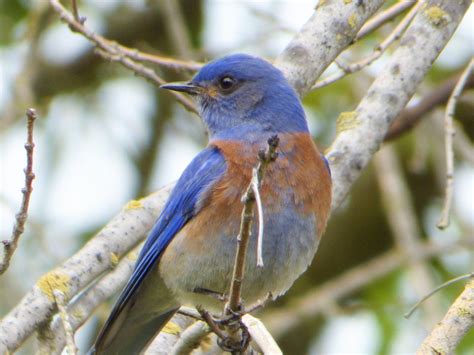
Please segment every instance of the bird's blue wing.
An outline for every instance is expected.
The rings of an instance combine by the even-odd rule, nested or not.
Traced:
[[[134,270],[131,277],[118,299],[107,321],[98,337],[92,352],[94,352],[104,346],[117,336],[117,331],[124,323],[131,306],[135,303],[134,297],[147,276],[156,265],[165,249],[173,238],[198,211],[200,203],[214,183],[220,179],[226,170],[226,161],[217,147],[209,146],[196,157],[185,170],[173,190],[161,214],[149,234],[146,242],[139,256]],[[174,310],[166,314],[173,314]],[[106,353],[99,350],[98,353]]]
[[[197,202],[212,184],[221,177],[225,170],[225,161],[220,151],[215,147],[210,146],[201,152],[190,164],[185,170],[174,188],[160,216],[152,229],[138,258],[135,269],[128,283],[121,296],[121,300],[125,302],[136,289],[172,239],[191,218],[195,215]]]

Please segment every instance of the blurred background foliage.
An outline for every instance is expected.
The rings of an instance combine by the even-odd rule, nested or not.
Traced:
[[[197,117],[186,111],[170,96],[116,64],[105,61],[95,54],[91,44],[68,29],[50,9],[46,0],[0,0],[0,231],[2,240],[8,238],[19,203],[24,163],[25,109],[35,106],[40,116],[35,131],[36,146],[34,191],[27,229],[9,271],[0,278],[0,315],[4,315],[42,274],[75,252],[131,199],[141,197],[176,179],[195,154],[206,144],[206,134]],[[271,59],[277,56],[315,8],[314,1],[178,1],[170,8],[161,0],[81,0],[79,6],[87,26],[105,37],[141,50],[187,60],[205,61],[231,52],[246,52]],[[359,289],[334,299],[323,312],[300,322],[288,331],[276,338],[286,354],[355,352],[359,353],[388,354],[414,351],[433,324],[430,320],[439,319],[463,288],[462,283],[441,290],[430,303],[407,320],[401,315],[422,296],[415,291],[417,280],[410,277],[410,263],[404,265]],[[443,105],[425,114],[419,124],[390,143],[402,166],[401,177],[408,186],[421,241],[461,243],[474,235],[474,170],[471,151],[461,155],[463,149],[472,149],[474,134],[474,91],[470,83],[459,103],[455,121],[463,143],[455,144],[455,195],[450,227],[442,232],[435,227],[443,204],[445,176]],[[378,166],[371,165],[354,186],[346,201],[332,217],[314,262],[285,297],[270,305],[260,315],[266,320],[275,310],[286,309],[290,311],[300,297],[371,259],[397,247],[397,238],[388,222],[388,213],[379,184]],[[352,111],[390,55],[390,50],[369,68],[311,93],[303,100],[315,141],[324,151],[335,137],[335,122],[341,111]],[[471,8],[456,34],[428,75],[409,105],[414,106],[426,95],[436,90],[450,77],[460,73],[474,53],[473,12]],[[435,286],[453,277],[472,271],[473,259],[472,250],[459,248],[454,252],[421,262],[428,271],[429,283]],[[384,26],[343,54],[342,60],[349,62],[368,54],[394,27],[396,21]],[[107,313],[109,304],[76,336],[83,350]],[[169,81],[188,79],[193,73],[156,67],[160,75]],[[459,353],[467,353],[474,348],[474,336],[471,332],[461,345]],[[177,15],[181,18],[181,33],[175,29]]]

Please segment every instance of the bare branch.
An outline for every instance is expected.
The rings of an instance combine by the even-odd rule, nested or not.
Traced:
[[[355,42],[361,39],[396,17],[407,9],[413,6],[418,0],[406,0],[404,1],[400,1],[396,3],[389,8],[369,19],[362,27],[355,38]]]
[[[453,137],[455,133],[453,122],[457,102],[465,86],[474,69],[474,59],[472,59],[458,81],[449,99],[446,110],[445,117],[445,139],[446,161],[446,195],[443,210],[439,221],[437,225],[438,228],[443,229],[447,228],[449,225],[451,205],[452,205],[453,191],[454,169]]]
[[[362,6],[358,1],[344,2],[335,1],[329,2],[320,2],[315,12],[276,60],[275,65],[280,68],[299,94],[303,96],[310,91],[316,80],[329,65],[354,39],[357,33],[367,19],[375,13],[383,4],[384,0],[365,1]]]
[[[53,294],[58,308],[61,320],[62,320],[63,328],[66,334],[67,346],[67,354],[77,354],[78,350],[75,344],[74,339],[74,331],[69,320],[69,316],[64,302],[64,295],[61,291],[57,290],[53,290]]]
[[[240,229],[238,239],[238,246],[235,259],[234,267],[229,296],[229,309],[232,313],[241,311],[241,288],[244,276],[245,263],[248,241],[250,236],[253,217],[253,209],[255,202],[255,195],[253,187],[253,178],[241,200],[244,202],[244,208],[242,213]],[[258,155],[260,160],[255,170],[254,175],[257,180],[257,186],[260,186],[266,169],[269,164],[276,159],[276,152],[279,142],[278,136],[273,136],[268,141],[268,146],[266,151]]]
[[[472,328],[474,324],[474,281],[470,281],[466,286],[464,290],[451,306],[442,321],[436,324],[430,335],[426,338],[417,352],[417,355],[435,354],[454,354],[457,346],[462,339]]]
[[[81,327],[93,313],[96,308],[119,291],[125,284],[129,278],[133,270],[137,254],[142,245],[139,245],[119,261],[118,265],[111,265],[112,270],[83,292],[68,305],[67,312],[69,315],[69,323],[74,331]],[[43,351],[51,355],[55,354],[60,355],[63,349],[67,344],[68,337],[62,326],[60,319],[54,319],[46,331],[51,334],[41,334],[50,340],[45,344],[43,344]]]
[[[245,314],[242,318],[242,322],[247,328],[252,339],[258,347],[257,350],[263,354],[267,354],[278,355],[283,353],[270,333],[266,328],[262,322],[258,319],[254,317],[249,314]]]
[[[361,70],[371,64],[381,56],[388,48],[391,44],[398,40],[409,25],[423,4],[423,0],[416,4],[399,24],[395,28],[383,42],[378,45],[370,55],[363,59],[349,65],[343,65],[338,61],[335,62],[343,70],[317,82],[312,89],[317,89],[326,86],[339,80],[348,75]]]
[[[178,314],[177,314],[169,321],[165,327],[155,338],[152,342],[143,352],[145,354],[172,354],[171,349],[173,349],[183,336],[187,338],[186,342],[190,345],[188,340],[193,340],[188,337],[192,335],[187,331],[188,327],[192,326],[194,319]],[[191,353],[194,354],[199,354],[200,348]],[[183,347],[176,350],[184,350],[185,344],[182,343]],[[202,343],[208,345],[207,341]],[[213,335],[207,335],[210,337]]]
[[[327,156],[331,167],[333,184],[332,205],[334,210],[343,200],[348,192],[351,185],[358,177],[380,146],[392,121],[404,108],[440,52],[454,32],[470,4],[468,0],[457,2],[445,0],[431,0],[426,2],[426,6],[418,14],[401,39],[399,46],[395,51],[385,67],[372,84],[367,93],[355,110],[342,116],[339,123],[340,128],[337,136],[330,148]]]
[[[61,265],[42,276],[16,307],[7,314],[0,322],[0,353],[16,349],[20,344],[55,312],[55,302],[51,290],[51,284],[64,293],[67,302],[75,295],[88,286],[105,271],[116,265],[116,261],[138,244],[145,236],[155,221],[172,187],[170,185],[143,199],[129,202],[123,210],[106,225],[100,232],[79,251]]]
[[[72,6],[74,19],[79,23],[84,24],[86,20],[86,18],[79,15],[78,5],[77,4],[77,0],[71,0],[71,4]]]
[[[50,0],[50,3],[54,10],[59,14],[61,19],[67,23],[73,31],[82,35],[94,44],[97,49],[97,53],[106,59],[117,62],[153,83],[159,86],[165,83],[165,80],[158,76],[155,71],[138,63],[135,63],[133,58],[139,57],[144,59],[150,57],[150,55],[141,56],[138,51],[129,49],[119,45],[114,42],[110,41],[88,29],[81,23],[76,20],[73,15],[66,10],[57,0]],[[193,102],[180,93],[174,92],[170,92],[186,109],[192,112],[198,112]],[[164,65],[172,61],[169,57],[160,64]],[[175,60],[173,68],[179,66]],[[157,57],[155,63],[159,63]],[[127,54],[132,53],[133,57]]]
[[[474,277],[474,273],[470,273],[468,274],[462,275],[447,281],[437,287],[431,291],[420,300],[407,312],[404,315],[405,318],[409,318],[422,303],[436,293],[442,289],[460,281],[468,279]]]
[[[33,139],[33,135],[34,123],[37,117],[36,112],[32,107],[26,111],[27,121],[27,141],[24,146],[26,151],[27,159],[27,164],[24,170],[25,176],[25,181],[24,186],[21,191],[23,195],[22,201],[19,212],[16,215],[16,219],[10,239],[2,241],[3,247],[3,257],[2,262],[0,265],[0,275],[4,273],[8,268],[12,257],[18,245],[19,240],[24,231],[25,224],[28,216],[28,211],[31,194],[33,189],[32,184],[35,175],[33,172],[33,153],[35,145]]]

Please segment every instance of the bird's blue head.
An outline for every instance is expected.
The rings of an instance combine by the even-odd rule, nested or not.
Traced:
[[[308,129],[303,108],[297,94],[284,77],[281,71],[265,60],[244,54],[234,54],[211,62],[204,66],[189,83],[164,84],[161,88],[185,92],[194,96],[199,106],[202,118],[208,128],[211,138],[220,139],[257,139],[263,135],[290,132],[307,132]]]

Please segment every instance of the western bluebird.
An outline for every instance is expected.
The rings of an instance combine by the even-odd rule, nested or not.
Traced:
[[[138,353],[150,342],[182,304],[200,305],[209,310],[223,309],[219,301],[202,290],[223,294],[229,289],[233,268],[242,211],[241,197],[251,180],[252,170],[258,160],[258,152],[265,147],[269,136],[279,136],[278,157],[275,162],[269,165],[261,189],[261,196],[264,212],[265,233],[263,241],[263,253],[264,267],[256,267],[256,238],[250,238],[242,294],[243,304],[250,305],[264,299],[271,293],[275,297],[284,294],[312,261],[329,214],[331,201],[331,181],[329,169],[324,157],[320,155],[310,136],[303,108],[298,96],[279,70],[265,60],[237,53],[206,64],[190,82],[162,85],[164,89],[186,92],[196,98],[202,118],[209,132],[209,144],[187,167],[174,188],[162,212],[151,231],[139,256],[133,273],[99,335],[92,351],[102,354],[125,354]]]

